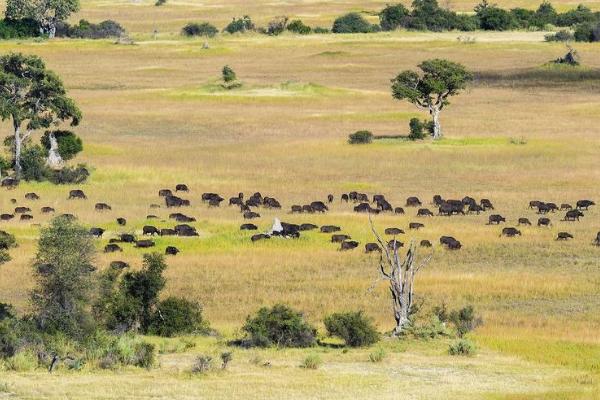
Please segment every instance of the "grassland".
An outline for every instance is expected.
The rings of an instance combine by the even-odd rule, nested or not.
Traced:
[[[189,20],[208,20],[223,26],[233,15],[251,14],[261,23],[276,15],[297,15],[310,24],[330,25],[333,16],[349,10],[378,10],[386,2],[257,2],[212,0],[200,3],[171,1],[160,9],[148,3],[83,1],[83,11],[72,19],[115,19],[123,23],[136,40],[136,45],[116,45],[111,41],[70,40],[1,42],[0,52],[17,51],[39,55],[58,72],[85,114],[77,133],[86,141],[81,160],[95,168],[89,183],[81,186],[91,200],[66,202],[68,188],[29,183],[0,197],[2,213],[15,208],[8,200],[13,197],[34,209],[34,224],[48,220],[36,211],[45,204],[78,215],[85,224],[109,228],[106,238],[98,242],[99,250],[119,228],[114,221],[117,216],[129,219],[127,230],[140,231],[150,213],[167,220],[168,210],[147,208],[158,201],[157,190],[182,182],[189,184],[192,207],[184,212],[195,217],[200,239],[157,238],[158,250],[172,244],[183,252],[169,261],[167,292],[201,300],[208,320],[227,338],[234,336],[247,315],[262,305],[285,302],[305,311],[307,318],[318,326],[324,314],[345,309],[364,309],[383,331],[392,327],[386,286],[368,290],[376,278],[375,256],[338,252],[325,235],[312,232],[295,241],[272,241],[253,245],[238,228],[243,219],[234,208],[209,209],[200,202],[201,192],[212,191],[229,196],[257,191],[277,197],[285,208],[353,190],[386,194],[393,205],[402,205],[407,196],[488,197],[513,224],[519,216],[537,217],[526,205],[533,199],[572,203],[581,198],[600,199],[600,138],[599,46],[587,44],[576,45],[586,68],[579,75],[550,72],[541,65],[565,53],[563,45],[544,43],[541,32],[473,33],[475,44],[459,44],[456,33],[389,33],[342,36],[223,36],[209,40],[210,49],[202,49],[203,40],[182,39],[177,32]],[[436,248],[432,264],[418,277],[417,292],[431,306],[444,301],[455,308],[471,302],[482,313],[485,323],[474,336],[481,349],[476,358],[460,360],[446,356],[446,343],[383,343],[390,356],[381,364],[367,363],[369,350],[315,349],[325,361],[322,370],[308,371],[297,368],[307,351],[236,352],[231,371],[199,378],[186,373],[196,353],[221,351],[225,339],[197,339],[197,347],[189,352],[161,355],[161,368],[154,371],[95,372],[88,374],[1,373],[0,378],[18,398],[327,398],[399,398],[484,398],[489,399],[598,398],[600,343],[600,249],[590,245],[600,226],[600,209],[592,209],[580,223],[561,223],[557,214],[551,229],[525,228],[521,239],[499,238],[499,228],[486,226],[486,215],[429,219],[414,238],[436,240],[442,233],[456,236],[465,246],[459,253]],[[363,128],[380,135],[407,134],[408,119],[424,115],[411,106],[392,100],[388,82],[399,71],[432,57],[448,58],[465,64],[479,76],[473,86],[442,113],[446,139],[439,143],[383,140],[369,146],[347,146],[347,134]],[[34,254],[37,225],[4,221],[0,228],[17,234],[20,245],[11,262],[0,267],[0,300],[14,303],[22,313],[28,311],[27,292],[31,285],[29,264]],[[261,211],[260,229],[267,229],[275,216],[290,222],[334,223],[362,243],[372,240],[366,218],[336,201],[330,213],[320,216],[292,216],[283,211]],[[245,86],[230,93],[214,89],[224,64],[233,66]],[[381,229],[390,226],[406,227],[417,211],[409,209],[406,216],[378,216],[374,222]],[[118,258],[139,266],[142,251],[127,248]],[[553,238],[564,229],[574,234],[576,240],[558,244]],[[92,204],[102,201],[112,205],[113,212],[96,213]],[[249,362],[258,354],[274,366],[266,369]],[[537,1],[503,1],[502,6],[536,6]],[[474,1],[452,1],[456,10],[469,11]],[[22,195],[35,190],[43,200],[27,203]],[[101,267],[117,257],[99,253],[96,259]],[[559,8],[572,7],[573,1],[555,1]],[[157,40],[150,39],[155,25],[159,31]]]

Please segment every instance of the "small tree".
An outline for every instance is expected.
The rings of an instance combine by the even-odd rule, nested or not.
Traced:
[[[473,79],[473,75],[462,65],[451,61],[440,59],[423,61],[419,66],[422,72],[421,74],[410,70],[403,71],[397,77],[392,80],[392,96],[399,100],[406,100],[422,109],[428,110],[432,117],[434,125],[433,139],[439,139],[443,136],[440,122],[440,113],[444,107],[448,105],[450,97],[458,94],[461,90],[465,89],[468,83]]]
[[[429,262],[432,256],[426,257],[419,265],[416,260],[416,245],[414,241],[410,243],[406,256],[403,259],[399,254],[399,248],[394,244],[391,250],[388,246],[381,238],[375,229],[369,212],[369,219],[372,231],[383,250],[380,254],[379,265],[379,269],[382,279],[389,282],[389,289],[391,293],[394,317],[396,325],[392,333],[393,336],[398,336],[402,334],[404,329],[410,324],[410,317],[413,311],[414,303],[414,281],[419,270]]]
[[[4,120],[11,120],[14,132],[14,140],[12,148],[14,153],[14,168],[17,179],[21,178],[21,154],[23,147],[23,142],[29,138],[33,131],[42,128],[46,128],[64,121],[71,120],[71,126],[78,125],[81,119],[81,113],[73,100],[67,97],[65,88],[59,77],[51,71],[47,70],[44,63],[39,57],[12,53],[0,58],[0,117]]]
[[[366,317],[361,311],[357,312],[335,313],[326,317],[324,323],[329,335],[339,337],[345,341],[346,345],[353,347],[369,346],[379,341],[379,334],[372,324],[371,320]]]
[[[94,284],[94,262],[95,248],[87,229],[79,225],[71,219],[63,217],[57,217],[51,221],[49,226],[41,230],[37,254],[33,265],[36,284],[31,296],[35,317],[41,329],[46,332],[60,332],[75,338],[79,338],[92,331],[95,325],[90,308]]]
[[[246,322],[242,329],[247,333],[248,337],[245,342],[248,346],[267,347],[274,345],[280,347],[309,347],[315,344],[316,329],[305,321],[302,314],[285,305],[279,304],[271,308],[264,307],[260,309],[254,317],[248,317]]]
[[[222,77],[224,82],[227,83],[233,82],[237,80],[237,78],[236,74],[232,68],[227,65],[223,67],[222,72]]]
[[[54,131],[46,131],[42,137],[41,142],[44,147],[49,152],[52,148],[51,138],[54,137],[57,143],[57,151],[61,158],[66,161],[72,159],[83,150],[83,144],[81,138],[71,131],[63,130],[58,130]]]
[[[350,13],[336,19],[333,24],[332,28],[332,32],[340,34],[351,33],[368,33],[372,32],[377,31],[379,27],[372,25],[364,18],[360,14],[356,13]]]
[[[66,21],[71,14],[79,11],[80,7],[79,0],[7,0],[6,7],[6,18],[10,20],[29,19],[36,21],[40,26],[43,33],[48,35],[49,38],[54,38],[56,31],[56,27],[59,22]]]
[[[388,5],[379,13],[380,25],[382,30],[387,31],[391,31],[397,29],[402,26],[402,25],[409,14],[409,12],[407,8],[401,4],[397,4],[393,5]]]

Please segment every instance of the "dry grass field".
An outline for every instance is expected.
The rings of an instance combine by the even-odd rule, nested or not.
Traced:
[[[182,212],[196,217],[200,238],[157,238],[158,251],[175,244],[183,253],[169,260],[167,292],[199,300],[211,325],[228,338],[234,337],[247,315],[263,305],[284,302],[304,311],[308,319],[320,327],[322,317],[334,311],[363,309],[383,332],[393,324],[387,289],[383,283],[368,291],[377,278],[376,257],[360,251],[339,252],[327,235],[314,232],[295,240],[274,240],[254,244],[238,229],[243,220],[235,208],[210,209],[199,200],[203,192],[217,192],[226,197],[257,191],[280,199],[283,211],[261,211],[260,230],[267,230],[275,217],[294,223],[336,224],[362,244],[373,240],[366,216],[339,202],[339,194],[353,190],[385,194],[394,206],[403,206],[406,198],[415,194],[428,203],[433,196],[489,198],[512,227],[521,216],[538,219],[527,203],[533,199],[572,203],[581,198],[600,200],[600,46],[577,44],[584,68],[576,74],[540,67],[565,52],[564,45],[543,43],[543,32],[472,33],[475,44],[461,44],[456,33],[396,33],[298,36],[224,35],[209,40],[210,49],[202,49],[203,40],[181,38],[179,30],[188,21],[210,21],[221,27],[232,17],[250,13],[260,24],[277,15],[299,16],[309,24],[329,26],[335,16],[350,10],[379,10],[386,1],[169,1],[165,7],[154,7],[152,1],[82,1],[83,11],[72,19],[116,19],[128,29],[136,45],[117,45],[105,40],[0,41],[0,53],[19,51],[41,56],[62,78],[85,115],[77,133],[84,138],[84,151],[78,159],[93,167],[92,179],[81,187],[88,195],[89,201],[65,201],[70,188],[30,183],[0,195],[0,211],[11,211],[10,197],[34,208],[34,223],[3,222],[0,228],[15,233],[21,246],[12,252],[13,261],[0,267],[0,300],[15,304],[21,312],[27,312],[31,261],[40,224],[48,220],[37,211],[45,205],[76,214],[85,225],[107,227],[108,233],[98,243],[99,251],[113,234],[121,231],[114,218],[126,217],[129,231],[141,232],[147,214],[159,214],[159,227],[169,227],[168,210],[148,208],[159,201],[158,189],[188,183],[192,206]],[[161,368],[154,371],[95,372],[88,374],[0,373],[0,380],[16,398],[124,398],[303,398],[536,399],[599,398],[600,380],[600,248],[591,244],[600,228],[600,208],[591,208],[581,222],[561,222],[563,213],[551,214],[552,228],[524,227],[522,238],[499,238],[501,227],[486,225],[487,216],[416,218],[416,209],[408,208],[406,216],[381,215],[373,219],[380,230],[395,225],[408,231],[404,241],[456,236],[465,247],[452,253],[435,244],[433,262],[418,276],[416,292],[431,306],[444,302],[453,308],[472,303],[485,319],[473,337],[481,349],[477,357],[459,360],[446,355],[447,343],[382,343],[390,355],[382,364],[368,363],[369,350],[317,349],[325,363],[318,372],[297,368],[307,350],[258,352],[274,366],[268,369],[251,364],[255,352],[237,350],[231,371],[199,379],[186,373],[195,352],[218,352],[225,339],[201,338],[193,352],[161,355]],[[467,92],[455,98],[441,116],[446,138],[438,143],[383,140],[367,146],[348,146],[347,134],[365,128],[379,135],[406,135],[410,117],[426,116],[412,106],[392,100],[388,85],[397,72],[435,57],[461,62],[479,76]],[[290,205],[325,199],[330,192],[337,196],[330,212],[324,215],[288,215]],[[228,92],[217,88],[222,66],[233,66],[244,86]],[[100,267],[118,258],[139,266],[143,251],[127,247],[122,255],[96,255]],[[469,11],[476,1],[451,0],[454,10]],[[571,231],[576,239],[565,243],[554,240],[558,231]],[[500,5],[536,7],[537,0],[510,1]],[[114,211],[95,213],[95,202],[108,202]],[[412,220],[427,226],[416,234],[405,229]],[[554,1],[558,9],[573,7],[578,1]],[[22,196],[32,190],[42,198],[30,203]],[[4,123],[0,128],[8,136],[10,128]],[[585,2],[598,10],[600,2]]]

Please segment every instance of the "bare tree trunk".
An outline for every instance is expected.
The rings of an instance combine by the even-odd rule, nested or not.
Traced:
[[[20,127],[15,124],[14,147],[15,153],[14,166],[15,176],[18,181],[21,177],[22,172],[21,163],[21,155],[22,139],[20,133]]]
[[[58,144],[56,139],[53,133],[49,134],[50,147],[48,157],[46,163],[47,166],[54,170],[61,169],[64,165],[64,161],[60,155],[58,151]]]
[[[443,135],[442,132],[440,121],[440,110],[438,106],[431,106],[430,109],[430,114],[432,115],[434,127],[433,138],[435,140],[441,139]]]

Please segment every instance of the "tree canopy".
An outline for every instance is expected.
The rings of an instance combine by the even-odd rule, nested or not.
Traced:
[[[43,32],[51,38],[55,35],[57,22],[65,21],[72,13],[79,11],[80,7],[79,0],[7,0],[5,17],[10,20],[29,19],[36,21],[40,26]]]

